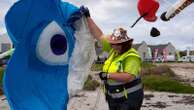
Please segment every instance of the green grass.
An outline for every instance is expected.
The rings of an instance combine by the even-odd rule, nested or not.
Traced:
[[[96,80],[93,79],[91,75],[89,75],[84,85],[83,89],[85,90],[92,91],[96,90],[96,88],[100,86],[100,83]]]
[[[144,88],[149,90],[160,91],[166,92],[179,93],[194,93],[194,87],[193,87],[190,85],[184,84],[175,79],[179,78],[175,75],[175,74],[170,68],[167,64],[157,66],[152,64],[153,63],[143,63],[143,67],[142,71],[143,77]]]
[[[194,93],[194,87],[191,86],[186,84],[183,84],[175,80],[174,80],[167,76],[151,75],[147,75],[149,76],[144,76],[143,78],[143,82],[145,89],[153,90],[158,91],[170,92],[175,93]]]
[[[1,88],[2,88],[2,83],[4,70],[1,66],[0,69],[0,95],[4,93],[3,92]]]
[[[91,68],[91,71],[102,71],[103,68],[103,64],[93,64]]]
[[[143,68],[150,68],[155,67],[157,66],[150,62],[143,62],[142,65]]]
[[[148,63],[144,62],[142,68],[142,74],[145,75],[154,75],[152,74],[157,75],[162,75],[172,77],[176,76],[175,75],[175,74],[170,68],[168,65],[163,65],[157,66],[151,63]]]
[[[2,85],[2,82],[4,70],[1,66],[0,68],[0,85]]]

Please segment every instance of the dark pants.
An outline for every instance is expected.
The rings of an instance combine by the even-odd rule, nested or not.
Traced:
[[[143,100],[144,92],[143,94],[143,89],[142,89],[140,90],[139,90],[135,92],[131,93],[128,95],[128,99],[125,100],[127,101],[122,101],[120,102],[116,101],[113,99],[109,98],[107,99],[109,107],[109,110],[140,110]]]

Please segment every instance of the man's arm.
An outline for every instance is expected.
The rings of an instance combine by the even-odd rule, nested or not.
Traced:
[[[101,40],[102,40],[104,35],[102,31],[95,23],[91,17],[87,17],[88,26],[91,33],[96,39]]]
[[[110,74],[109,79],[111,79],[123,82],[129,82],[134,80],[135,78],[135,76],[129,73],[125,72],[118,72],[120,73],[115,73],[109,74],[109,76]]]
[[[87,20],[88,26],[91,33],[96,39],[101,40],[102,40],[105,35],[103,34],[102,30],[98,27],[90,16],[90,13],[88,8],[84,6],[81,6],[80,8],[81,14],[82,12],[85,16]]]

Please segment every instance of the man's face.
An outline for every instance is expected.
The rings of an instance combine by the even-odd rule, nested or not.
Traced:
[[[131,48],[132,42],[131,41],[127,41],[127,42],[115,44],[111,44],[111,47],[115,50],[120,54],[124,53],[125,52]]]
[[[119,53],[121,53],[122,49],[122,46],[124,45],[120,44],[111,44],[111,47]]]

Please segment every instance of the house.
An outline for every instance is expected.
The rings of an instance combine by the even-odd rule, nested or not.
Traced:
[[[140,55],[143,61],[144,60],[151,60],[152,58],[151,54],[151,50],[150,49],[145,41],[142,42],[138,44],[133,44],[133,48],[135,48],[138,52]],[[97,57],[96,60],[98,61],[102,61],[106,60],[107,56],[108,58],[108,53],[106,52],[102,52],[102,47],[100,42],[98,41],[95,42],[96,52]]]
[[[194,50],[190,50],[189,53],[188,53],[188,50],[183,50],[185,51],[180,51],[180,55],[181,57],[184,56],[189,56],[187,55],[190,54],[189,55],[194,56]]]
[[[134,44],[133,47],[134,48],[136,49],[143,60],[144,61],[149,61],[153,59],[155,58],[153,57],[159,58],[163,58],[165,54],[166,56],[166,60],[175,60],[176,53],[176,49],[175,48],[170,42],[166,44],[152,45],[146,45],[148,44],[144,41],[143,41],[139,44]],[[157,54],[155,57],[155,52],[157,49]]]
[[[194,56],[194,50],[191,50],[190,53],[190,55]]]
[[[152,58],[151,50],[150,49],[145,41],[140,42],[142,43],[137,44],[133,44],[133,48],[135,48],[138,52],[142,59],[143,61],[147,60],[145,61],[153,59]]]
[[[170,43],[165,44],[155,45],[149,45],[147,46],[151,48],[153,58],[156,57],[157,58],[161,58],[165,56],[167,57],[171,57],[170,56],[174,58],[175,61],[176,52],[176,48],[171,44],[173,43],[168,42]],[[168,59],[169,58],[165,59],[168,60]]]
[[[176,52],[176,50],[174,46],[170,43],[165,44],[153,45],[149,45],[144,41],[143,41],[140,43],[133,44],[133,46],[132,47],[136,49],[141,57],[143,61],[151,61],[152,59],[156,59],[153,57],[160,58],[164,58],[164,56],[168,57],[166,59],[168,60],[169,58],[173,60],[175,60]],[[99,61],[103,61],[108,57],[108,53],[104,52],[102,52],[102,47],[100,43],[101,42],[96,41],[95,45],[96,49],[97,58],[95,58]],[[155,51],[157,50],[157,55],[155,55]]]
[[[2,53],[6,51],[7,51],[12,48],[13,44],[12,46],[12,43],[7,34],[3,34],[1,35],[0,36],[0,53]]]

